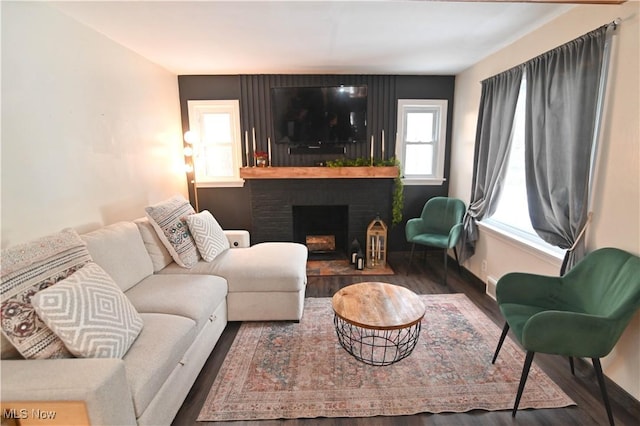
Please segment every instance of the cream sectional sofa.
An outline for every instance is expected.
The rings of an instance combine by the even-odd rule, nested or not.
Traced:
[[[228,321],[265,320],[299,320],[303,314],[306,279],[306,247],[293,243],[264,243],[250,246],[247,231],[225,231],[232,247],[209,263],[201,261],[189,270],[174,264],[146,218],[131,222],[121,222],[81,235],[94,262],[107,272],[124,293],[143,319],[144,327],[123,359],[101,358],[73,358],[40,360],[2,359],[1,401],[84,401],[90,423],[96,425],[170,424],[223,331]],[[9,344],[3,336],[3,353]]]

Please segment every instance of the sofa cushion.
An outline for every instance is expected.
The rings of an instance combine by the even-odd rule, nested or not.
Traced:
[[[136,417],[141,415],[174,369],[178,366],[184,355],[195,339],[196,335],[195,322],[188,318],[174,315],[162,314],[140,313],[145,325],[138,338],[124,357],[125,368],[133,400]]]
[[[198,250],[203,259],[208,262],[212,261],[221,253],[230,248],[229,242],[223,230],[211,213],[206,210],[202,212],[185,217],[185,220],[194,239]]]
[[[94,263],[89,263],[66,279],[34,295],[32,302],[37,314],[54,333],[62,340],[69,351],[77,357],[94,358],[122,358],[129,349],[143,327],[142,319],[126,296],[101,267]]]
[[[182,267],[189,268],[198,262],[199,257],[195,242],[184,219],[188,215],[196,213],[189,202],[181,196],[175,196],[163,202],[145,208],[145,212],[156,232],[176,263]]]
[[[153,274],[153,266],[136,225],[131,222],[119,222],[82,235],[82,239],[87,243],[87,247],[93,259],[114,281],[124,291],[131,287],[147,276]]]
[[[221,254],[212,262],[200,262],[189,269],[189,273],[216,275],[223,277],[227,280],[229,293],[240,292],[253,292],[274,291],[293,292],[303,290],[306,283],[306,263],[308,251],[304,245],[296,243],[278,242],[256,244],[248,248],[230,249]],[[184,273],[185,269],[180,268],[173,264],[160,271],[161,274],[175,274]]]
[[[38,292],[66,278],[92,260],[84,243],[74,230],[67,229],[60,232],[3,250],[1,257],[1,309],[0,313],[2,333],[25,358],[32,359],[71,357],[71,355],[62,342],[45,324],[37,315],[31,303],[32,297]]]
[[[135,219],[134,223],[138,226],[138,228],[145,246],[153,264],[154,272],[157,272],[173,262],[173,258],[164,245],[147,217]]]
[[[151,275],[126,292],[126,295],[138,311],[142,313],[161,313],[184,316],[196,322],[196,328],[200,330],[217,307],[226,300],[227,288],[226,280],[216,276],[185,274],[175,275]]]

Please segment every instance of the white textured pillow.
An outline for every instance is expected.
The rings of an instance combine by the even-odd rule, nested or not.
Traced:
[[[110,276],[98,264],[91,262],[64,280],[36,294],[31,301],[37,314],[48,327],[62,340],[69,351],[76,356],[90,358],[122,358],[136,339],[143,327],[142,319],[131,303]]]
[[[205,210],[200,213],[188,216],[185,219],[188,225],[189,229],[195,240],[199,252],[203,259],[208,262],[212,261],[221,253],[230,248],[229,242],[223,230],[211,213]]]
[[[133,221],[137,225],[143,241],[151,259],[154,268],[154,272],[160,271],[173,262],[173,259],[164,244],[160,239],[156,231],[148,217],[142,217]]]
[[[186,268],[190,268],[198,262],[199,258],[198,252],[193,238],[185,221],[185,217],[195,213],[193,208],[186,199],[181,196],[174,196],[168,200],[145,208],[146,214],[157,233],[160,239],[167,249],[176,263],[181,266]]]

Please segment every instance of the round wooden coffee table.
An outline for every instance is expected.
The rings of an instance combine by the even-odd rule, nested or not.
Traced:
[[[379,366],[389,365],[408,357],[415,347],[419,338],[422,319],[425,313],[425,307],[416,294],[407,288],[380,282],[365,282],[348,286],[335,293],[332,300],[334,314],[334,323],[339,342],[343,348],[357,359],[368,364]]]

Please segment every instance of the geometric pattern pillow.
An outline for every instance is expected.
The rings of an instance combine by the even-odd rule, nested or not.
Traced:
[[[161,203],[144,208],[146,213],[158,236],[169,252],[176,263],[181,266],[186,268],[190,268],[198,262],[199,256],[194,240],[185,221],[185,217],[195,213],[194,209],[184,197],[178,195]]]
[[[190,215],[185,218],[190,231],[194,238],[199,252],[203,259],[208,262],[212,261],[221,253],[230,248],[229,242],[223,230],[211,213],[204,209],[201,213]]]
[[[32,303],[38,315],[57,336],[62,340],[69,351],[77,357],[92,358],[122,358],[142,330],[143,320],[119,287],[101,267],[94,263],[90,263],[58,284],[40,292],[33,297]]]
[[[61,341],[37,315],[31,303],[34,295],[66,278],[89,262],[91,258],[85,244],[77,233],[71,229],[66,229],[58,233],[42,237],[27,243],[20,244],[3,250],[1,255],[0,318],[2,333],[25,359],[67,358],[72,356]]]

